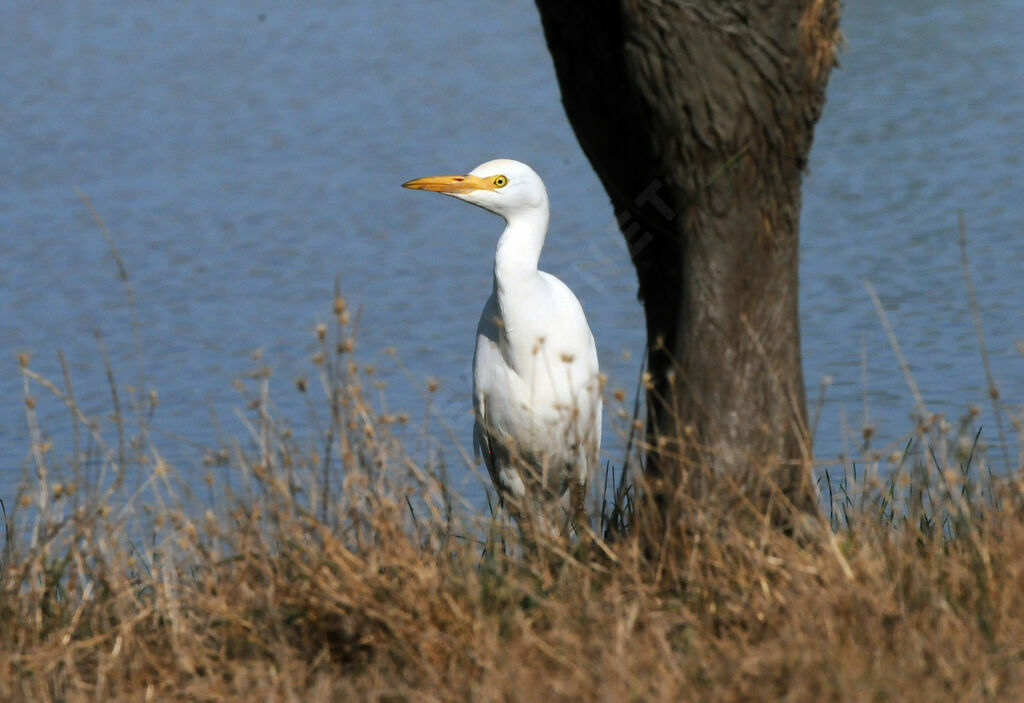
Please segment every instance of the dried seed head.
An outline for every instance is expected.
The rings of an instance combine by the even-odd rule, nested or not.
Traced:
[[[960,453],[965,456],[970,453],[973,445],[971,438],[966,435],[961,435],[958,439],[958,448]]]

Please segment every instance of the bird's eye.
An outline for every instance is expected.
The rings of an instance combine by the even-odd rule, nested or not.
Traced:
[[[508,179],[503,175],[499,175],[493,178],[492,182],[495,187],[500,188],[504,187],[508,183]]]

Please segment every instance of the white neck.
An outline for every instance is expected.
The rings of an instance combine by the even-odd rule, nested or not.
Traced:
[[[537,274],[539,259],[546,235],[549,218],[549,209],[546,199],[542,204],[528,210],[519,212],[507,218],[507,226],[498,241],[494,264],[494,281],[496,289],[515,280]]]

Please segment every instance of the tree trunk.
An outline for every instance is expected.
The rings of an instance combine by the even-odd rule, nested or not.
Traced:
[[[811,452],[801,363],[798,308],[798,238],[801,182],[838,40],[838,0],[536,0],[568,115],[579,140],[611,198],[637,271],[648,334],[648,486],[661,503],[681,489],[693,497],[708,489],[707,481],[725,476],[763,508],[780,495],[799,510],[818,510],[809,471]]]

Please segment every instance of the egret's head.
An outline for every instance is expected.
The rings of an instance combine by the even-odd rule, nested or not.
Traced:
[[[498,159],[481,164],[465,175],[425,177],[405,182],[403,187],[447,194],[503,216],[506,220],[520,213],[546,208],[548,201],[545,188],[539,176],[527,165],[514,160]]]

